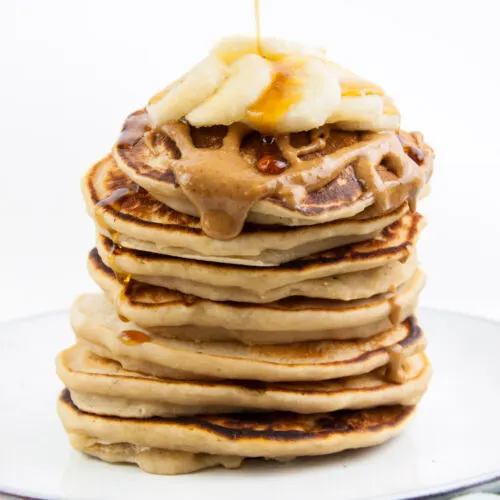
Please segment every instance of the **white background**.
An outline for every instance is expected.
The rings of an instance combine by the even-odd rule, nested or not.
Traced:
[[[160,1],[98,0],[0,0],[0,264],[0,320],[68,307],[75,294],[94,288],[85,271],[86,254],[93,244],[93,227],[85,213],[78,182],[86,169],[109,150],[127,113],[144,105],[149,97],[205,55],[211,42],[219,37],[238,32],[254,33],[252,0],[164,0]],[[421,130],[437,154],[432,196],[420,205],[429,222],[420,243],[420,255],[430,280],[421,301],[427,305],[468,312],[500,319],[500,267],[498,263],[500,233],[498,192],[500,180],[500,96],[498,1],[386,0],[261,0],[263,33],[327,46],[330,58],[383,85],[402,110],[404,128]]]

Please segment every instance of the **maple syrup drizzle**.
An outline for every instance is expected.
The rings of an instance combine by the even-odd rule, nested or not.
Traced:
[[[131,279],[131,274],[126,274],[128,275],[123,276],[121,280],[120,280],[122,284],[122,288],[120,294],[120,300],[125,300],[127,296],[128,287],[130,283]]]
[[[122,300],[126,299],[127,289],[131,279],[131,275],[123,272],[116,264],[116,250],[122,248],[119,242],[119,236],[118,232],[111,228],[106,222],[103,215],[104,207],[111,206],[128,196],[138,192],[140,188],[138,185],[134,185],[116,189],[109,195],[97,203],[95,207],[95,218],[98,224],[109,233],[113,244],[108,255],[108,266],[114,273],[117,279],[122,285],[122,289],[120,293],[119,299]],[[118,312],[119,319],[123,322],[130,322],[129,318]]]
[[[151,338],[146,333],[136,330],[126,330],[121,332],[118,338],[124,344],[131,346],[137,345],[151,341]]]
[[[292,77],[293,71],[291,65],[278,61],[273,63],[273,78],[271,83],[255,103],[248,108],[246,113],[246,117],[257,130],[266,133],[270,133],[275,130],[278,123],[294,104],[300,101],[302,94],[302,83],[297,77]],[[298,62],[294,62],[295,67]]]
[[[277,158],[272,155],[266,155],[259,159],[257,164],[257,168],[262,172],[266,174],[278,174],[285,170],[289,166],[286,162]]]
[[[260,1],[258,0],[254,0],[254,13],[256,32],[256,50],[259,55],[263,55],[262,46],[261,33],[260,10]]]

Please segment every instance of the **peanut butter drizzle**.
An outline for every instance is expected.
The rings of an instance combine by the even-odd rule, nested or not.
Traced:
[[[401,322],[402,309],[401,305],[397,302],[397,297],[393,297],[389,299],[390,308],[389,321],[390,319],[392,325],[396,326],[397,325]]]
[[[301,158],[324,148],[331,129],[328,125],[312,132],[311,144],[295,149],[291,144],[289,135],[276,136],[275,140],[281,155],[288,164],[288,168],[276,175],[270,175],[259,171],[255,162],[250,162],[240,154],[240,142],[251,130],[241,123],[231,125],[220,149],[199,148],[194,145],[188,123],[175,121],[163,125],[160,130],[174,141],[180,152],[180,159],[165,156],[165,161],[174,174],[177,182],[185,195],[197,209],[200,215],[202,229],[205,234],[218,240],[228,240],[238,236],[253,205],[264,198],[271,197],[285,201],[292,206],[298,206],[308,193],[316,191],[330,183],[347,167],[352,165],[358,179],[368,196],[374,196],[373,210],[380,214],[399,207],[406,199],[414,211],[418,193],[424,181],[417,163],[405,153],[402,136],[392,133],[365,133],[359,143],[338,150],[326,156],[309,159]],[[139,141],[150,128],[146,121],[137,114],[132,117],[134,123],[131,127],[138,136],[128,133],[126,124],[124,135],[125,142],[118,141],[118,148],[130,148]],[[398,179],[383,182],[376,168],[382,162]],[[151,150],[152,155],[162,154]]]
[[[411,255],[412,254],[410,249],[407,247],[403,248],[404,254],[399,260],[400,263],[404,264],[407,262]]]
[[[400,384],[406,382],[407,378],[406,369],[406,355],[404,354],[404,350],[402,346],[397,344],[386,349],[389,355],[389,362],[386,367],[385,376],[386,379],[391,382]]]
[[[133,147],[147,131],[151,130],[151,126],[147,112],[143,110],[130,115],[127,121],[127,126],[123,128],[117,142],[120,147],[127,148]],[[162,96],[158,95],[158,97],[154,96],[150,102],[155,102],[153,99],[159,100]]]

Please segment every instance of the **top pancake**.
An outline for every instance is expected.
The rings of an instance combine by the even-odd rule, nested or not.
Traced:
[[[276,181],[284,185],[291,182],[294,188],[303,189],[298,195],[288,196],[275,192],[261,199],[253,198],[245,220],[259,224],[310,225],[352,217],[370,207],[370,217],[392,210],[416,194],[432,173],[433,151],[424,143],[420,134],[386,132],[382,133],[350,132],[335,130],[332,126],[316,131],[299,133],[269,139],[254,131],[238,129],[238,125],[194,128],[182,123],[168,125],[159,130],[149,130],[146,113],[139,111],[129,116],[125,122],[121,138],[113,150],[113,155],[120,169],[157,199],[180,212],[196,216],[200,215],[196,194],[188,191],[175,166],[180,162],[191,162],[195,172],[201,172],[204,197],[232,198],[231,202],[237,202],[239,188],[247,192],[257,183]],[[289,167],[274,176],[260,172],[256,165],[263,155],[282,159]],[[373,178],[364,174],[357,164],[369,161]],[[386,203],[377,203],[380,193],[387,191]],[[323,141],[321,147],[315,147],[315,142]],[[298,180],[296,173],[306,173]],[[228,162],[227,167],[220,167],[223,162]],[[314,139],[317,131],[321,139]],[[419,178],[418,187],[413,183]]]
[[[88,211],[96,220],[99,231],[113,238],[116,243],[124,247],[199,260],[256,266],[271,266],[354,242],[370,240],[386,227],[402,217],[409,210],[406,203],[389,213],[368,219],[354,219],[335,221],[309,227],[269,226],[247,224],[239,236],[229,241],[219,241],[203,234],[199,219],[175,211],[138,188],[116,165],[109,155],[91,168],[84,178],[82,187]]]

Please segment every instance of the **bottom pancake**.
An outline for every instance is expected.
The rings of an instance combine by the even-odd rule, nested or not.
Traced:
[[[185,417],[135,419],[95,415],[81,411],[74,404],[67,389],[61,393],[58,403],[58,412],[66,430],[71,437],[71,443],[76,449],[110,462],[135,462],[147,472],[168,474],[173,473],[183,473],[217,465],[234,468],[239,466],[243,458],[266,458],[282,460],[302,456],[326,455],[349,449],[368,447],[380,444],[396,436],[407,426],[415,412],[415,406],[389,406],[358,410],[343,410],[335,412],[306,415],[285,412],[255,413]]]
[[[127,443],[118,443],[114,444],[102,443],[91,437],[78,434],[69,434],[69,441],[73,448],[86,454],[110,463],[129,463],[138,465],[142,470],[149,473],[166,475],[185,474],[217,466],[222,466],[228,469],[239,468],[245,457],[213,455],[202,453],[194,453],[155,448],[149,448]]]

